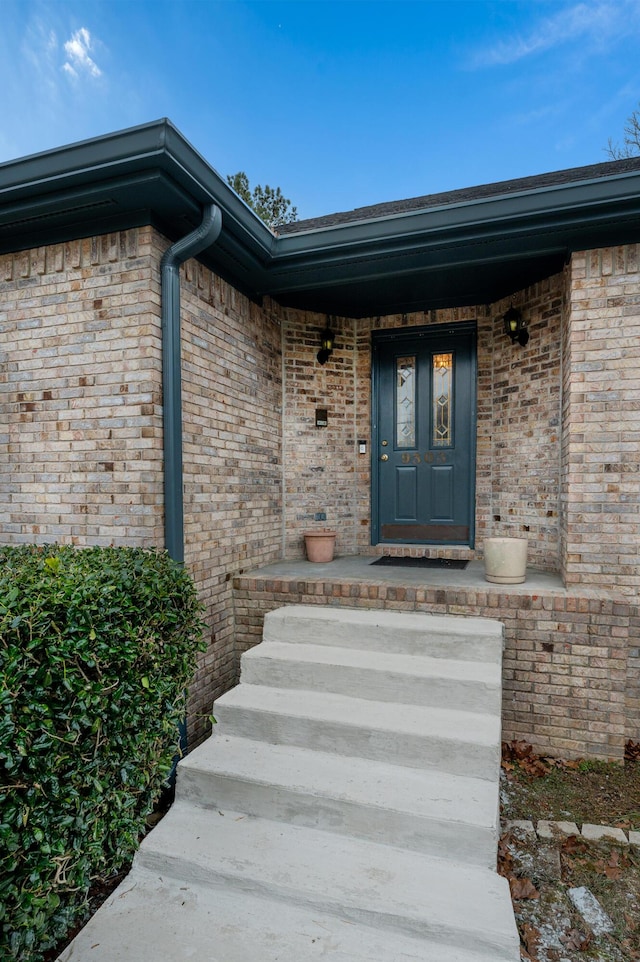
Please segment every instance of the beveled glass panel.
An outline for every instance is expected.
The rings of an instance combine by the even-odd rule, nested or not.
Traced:
[[[416,359],[415,355],[396,358],[396,443],[398,448],[414,448],[416,444]]]
[[[453,442],[452,426],[453,422],[453,353],[439,353],[432,356],[432,407],[433,411],[432,428],[432,446],[437,447],[444,447],[451,446]]]

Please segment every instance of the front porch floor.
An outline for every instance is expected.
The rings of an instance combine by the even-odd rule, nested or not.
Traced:
[[[277,562],[243,574],[241,578],[282,581],[301,580],[327,583],[336,581],[386,585],[410,588],[422,587],[469,588],[498,593],[564,592],[564,587],[559,574],[528,568],[526,581],[519,585],[497,585],[488,583],[484,577],[484,564],[479,561],[470,561],[465,569],[371,566],[378,558],[368,555],[339,557],[328,563],[315,564],[302,559]]]

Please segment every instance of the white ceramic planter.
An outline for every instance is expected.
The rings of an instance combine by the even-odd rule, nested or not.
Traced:
[[[526,577],[527,550],[528,542],[526,538],[497,537],[486,539],[483,546],[485,569],[485,579],[489,582],[499,584],[516,584],[524,582]]]

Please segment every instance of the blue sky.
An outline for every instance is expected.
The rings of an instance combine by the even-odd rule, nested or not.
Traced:
[[[603,161],[608,138],[620,139],[625,120],[640,100],[640,0],[532,0],[412,2],[231,0],[0,0],[0,162],[167,116],[222,175],[244,169],[252,183],[280,185],[304,218],[379,202]]]

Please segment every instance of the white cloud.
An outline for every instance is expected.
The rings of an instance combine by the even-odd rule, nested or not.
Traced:
[[[57,57],[57,39],[55,31],[46,23],[42,19],[35,17],[26,26],[21,46],[22,55],[32,70],[43,76],[47,75],[53,68],[54,71]]]
[[[565,113],[571,106],[571,100],[559,99],[550,104],[546,104],[540,107],[535,107],[527,111],[515,114],[508,120],[515,125],[528,126],[549,122]]]
[[[546,51],[563,44],[579,41],[591,44],[600,48],[638,31],[640,27],[640,7],[635,0],[596,0],[596,2],[581,2],[560,10],[555,14],[540,21],[525,34],[512,36],[497,43],[492,47],[478,52],[473,60],[473,66],[507,65]]]
[[[93,49],[94,44],[90,32],[84,26],[73,33],[70,39],[64,43],[64,49],[68,59],[63,64],[62,69],[69,77],[75,80],[82,74],[97,78],[103,73],[89,54]]]

